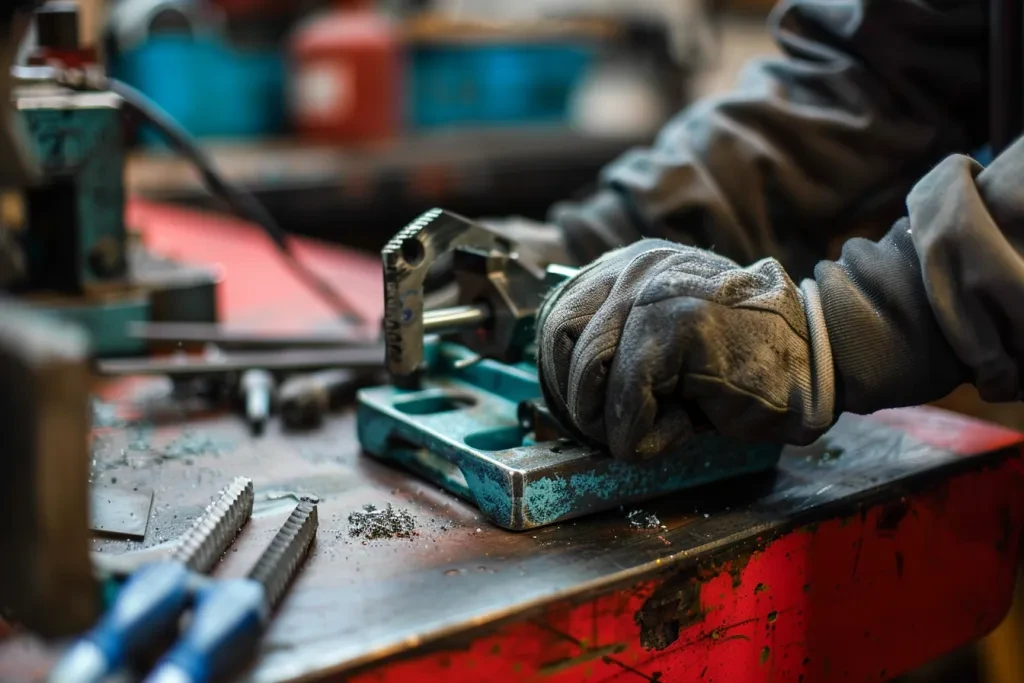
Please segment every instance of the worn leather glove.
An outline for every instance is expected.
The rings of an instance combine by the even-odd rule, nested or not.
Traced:
[[[607,447],[616,458],[642,458],[659,454],[693,435],[695,425],[706,423],[722,434],[742,439],[805,444],[822,434],[835,420],[834,368],[816,284],[808,279],[798,289],[775,259],[764,259],[746,268],[711,252],[650,238],[606,254],[552,292],[543,303],[538,318],[538,369],[549,408],[560,422],[584,441]]]

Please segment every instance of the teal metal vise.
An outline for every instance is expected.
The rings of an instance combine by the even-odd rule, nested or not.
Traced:
[[[571,275],[573,270],[553,266],[545,273],[534,272],[515,257],[515,245],[477,224],[437,208],[419,217],[384,247],[386,362],[393,384],[361,390],[358,397],[358,432],[363,449],[373,456],[398,463],[477,505],[494,524],[513,531],[534,528],[732,477],[769,470],[775,466],[782,450],[780,445],[740,443],[710,432],[700,434],[666,456],[635,462],[620,461],[601,451],[571,440],[544,407],[535,361],[534,324],[538,307],[551,286]],[[451,251],[460,303],[452,308],[424,312],[424,284],[431,265]]]

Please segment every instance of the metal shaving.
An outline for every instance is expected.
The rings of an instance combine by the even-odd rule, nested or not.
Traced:
[[[637,529],[653,529],[658,528],[662,525],[659,519],[654,513],[647,513],[639,508],[628,513],[627,518],[632,528]]]
[[[384,509],[379,509],[375,506],[368,504],[361,511],[353,512],[348,516],[349,528],[349,534],[354,537],[362,537],[368,540],[398,538],[409,538],[415,534],[415,521],[413,517],[408,511],[396,509],[389,503]]]

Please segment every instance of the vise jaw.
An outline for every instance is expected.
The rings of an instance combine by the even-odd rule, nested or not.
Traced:
[[[542,298],[549,286],[544,277],[527,268],[515,256],[515,244],[485,227],[455,214],[437,208],[424,214],[396,235],[382,250],[385,292],[384,331],[387,367],[395,386],[417,388],[424,366],[424,336],[436,332],[461,332],[461,343],[481,356],[511,363],[522,359],[533,338],[533,320]],[[459,293],[459,310],[424,312],[424,287],[431,267],[450,252],[452,268]]]

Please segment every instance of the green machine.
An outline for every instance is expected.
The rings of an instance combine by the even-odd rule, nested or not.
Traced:
[[[120,96],[108,91],[81,92],[48,82],[16,81],[11,97],[27,151],[37,165],[39,179],[21,190],[22,219],[13,241],[21,251],[21,271],[10,289],[33,307],[49,311],[88,329],[96,355],[122,355],[144,352],[146,343],[127,334],[129,323],[151,321],[216,322],[216,276],[210,271],[178,264],[147,253],[126,229],[124,172],[126,156],[125,114]],[[67,26],[76,26],[77,18],[74,4],[36,13],[38,34],[62,41],[53,48],[68,51],[77,47],[77,37],[69,40]]]

